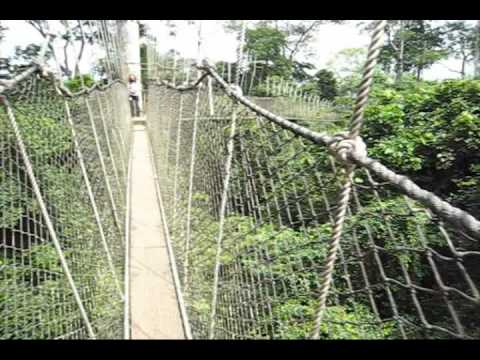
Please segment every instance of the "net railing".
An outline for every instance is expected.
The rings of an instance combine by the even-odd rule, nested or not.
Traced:
[[[148,84],[147,119],[168,230],[175,256],[193,338],[258,339],[309,339],[314,331],[324,265],[336,210],[337,195],[345,176],[345,170],[315,137],[288,128],[241,102],[213,79],[213,91],[209,91],[208,79],[204,79],[199,87],[182,91],[153,80]],[[433,211],[362,166],[355,173],[343,234],[324,317],[320,327],[320,339],[425,339],[479,338],[480,300],[478,285],[480,281],[478,240],[458,226],[451,225]],[[317,117],[315,131],[330,130],[330,122]]]
[[[104,339],[123,338],[124,308],[124,283],[127,169],[130,152],[130,128],[126,86],[117,81],[104,88],[97,88],[77,96],[65,96],[51,79],[43,78],[38,71],[33,71],[29,76],[1,94],[0,115],[0,339],[78,339],[91,338]]]
[[[305,339],[318,332],[320,339],[479,339],[480,311],[479,222],[469,214],[451,206],[358,152],[351,138],[349,148],[332,134],[347,126],[326,103],[300,93],[288,84],[267,82],[263,95],[243,97],[238,89],[248,94],[256,74],[243,73],[236,81],[240,88],[233,89],[223,79],[235,77],[231,68],[223,78],[207,65],[195,69],[190,59],[167,58],[161,67],[157,53],[147,51],[146,75],[150,80],[146,92],[147,127],[152,147],[168,241],[172,249],[180,283],[179,298],[187,312],[188,326],[194,338],[255,339]],[[131,136],[126,86],[118,80],[75,95],[66,93],[55,82],[40,75],[41,66],[35,66],[13,86],[1,90],[0,119],[0,339],[123,338],[129,330],[128,303],[123,302],[128,281],[128,179]],[[338,197],[353,162],[356,166],[331,287],[325,291],[325,270],[335,226],[342,208]],[[100,38],[105,45],[109,78],[116,78],[122,71],[115,40],[110,38],[105,23],[99,22]],[[322,321],[318,322],[322,296],[328,294]],[[185,84],[183,90],[166,84]],[[200,77],[199,86],[187,87]]]

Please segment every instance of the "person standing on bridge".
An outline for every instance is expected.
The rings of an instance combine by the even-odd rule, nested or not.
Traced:
[[[133,117],[139,117],[140,115],[139,100],[139,96],[140,88],[135,75],[131,74],[129,77],[128,85],[129,99],[130,103],[131,115]]]

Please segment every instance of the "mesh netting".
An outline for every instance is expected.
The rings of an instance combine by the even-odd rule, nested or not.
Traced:
[[[338,167],[324,147],[280,127],[239,105],[218,90],[210,100],[206,83],[200,89],[183,92],[150,83],[147,110],[149,134],[153,145],[167,221],[194,338],[267,339],[298,339],[310,337],[314,326],[322,269],[331,232],[337,194],[344,175],[344,167]],[[325,316],[321,326],[321,339],[462,338],[479,338],[478,284],[480,280],[478,241],[444,224],[428,210],[372,176],[365,170],[357,170],[338,260],[335,266],[333,286],[328,298]],[[227,160],[233,112],[236,116],[231,167]],[[288,115],[309,123],[308,113],[290,106]],[[222,195],[227,171],[230,175],[224,217],[221,213]],[[219,246],[218,283],[215,282],[215,255]],[[316,129],[328,128],[332,122],[317,122]],[[307,109],[312,104],[308,103],[299,106]]]
[[[3,94],[7,100],[0,108],[0,317],[0,339],[88,338],[119,338],[123,336],[123,310],[122,289],[124,268],[126,160],[128,156],[130,139],[126,103],[127,94],[124,85],[116,83],[104,91],[95,90],[89,94],[67,100],[57,93],[52,81],[43,79],[34,74]],[[62,265],[61,256],[66,260]]]
[[[254,83],[264,78],[262,65],[240,74],[229,64],[220,70],[228,85],[206,65],[200,70],[192,66],[195,61],[168,55],[163,59],[147,46],[145,74],[148,80],[145,103],[148,132],[151,141],[168,232],[180,281],[180,301],[184,301],[193,338],[262,339],[309,339],[319,323],[321,339],[468,339],[480,337],[480,276],[478,239],[464,233],[468,229],[443,223],[447,212],[439,212],[442,218],[389,184],[369,173],[366,159],[354,172],[351,200],[348,206],[331,288],[325,291],[325,265],[332,240],[332,224],[340,218],[339,189],[346,184],[346,163],[339,164],[314,136],[320,132],[337,133],[348,126],[333,110],[339,110],[317,98],[301,94],[293,85],[268,79],[264,85]],[[130,330],[123,303],[124,278],[128,280],[128,220],[127,195],[131,137],[127,89],[119,80],[76,96],[62,96],[51,80],[39,77],[36,65],[11,89],[3,91],[0,111],[0,339],[120,338]],[[114,25],[98,20],[99,38],[106,49],[106,70],[110,79],[117,78],[125,67],[118,55],[119,39],[108,31]],[[191,84],[204,70],[201,86],[181,91],[164,83]],[[234,81],[247,95],[254,86],[256,97],[248,97],[261,111],[228,87]],[[321,294],[328,294],[323,321],[317,323]],[[273,121],[267,111],[286,119]],[[472,229],[479,221],[469,218]]]

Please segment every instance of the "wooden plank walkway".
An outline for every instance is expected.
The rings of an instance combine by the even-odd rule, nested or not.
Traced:
[[[135,121],[134,126],[134,142],[132,166],[131,193],[131,235],[130,258],[130,281],[131,339],[185,339],[179,307],[175,290],[163,229],[160,210],[158,205],[149,145],[145,127],[141,121]]]

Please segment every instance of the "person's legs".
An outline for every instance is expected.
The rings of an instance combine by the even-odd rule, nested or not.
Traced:
[[[139,98],[137,97],[136,96],[134,100],[135,102],[135,112],[137,117],[140,117],[140,111],[139,102]]]
[[[130,96],[130,102],[131,116],[134,117],[138,117],[140,116],[139,99],[137,96]]]
[[[135,117],[135,101],[133,97],[129,97],[129,101],[131,113],[131,117]]]

